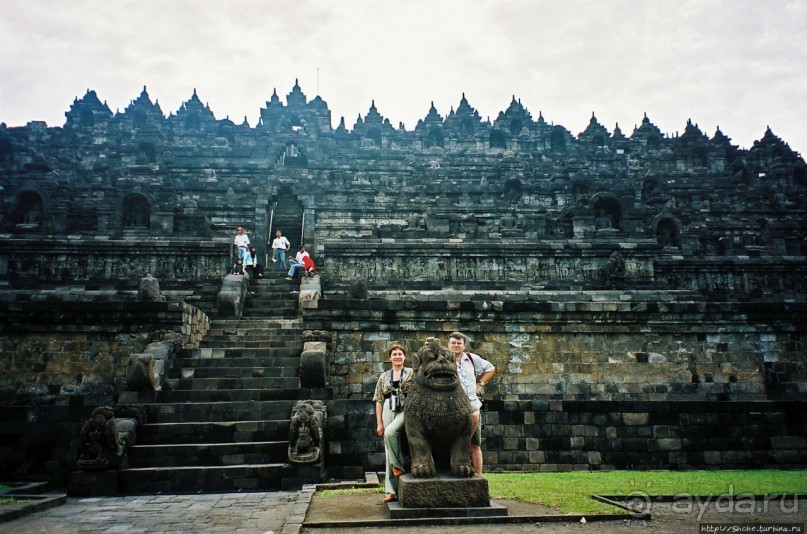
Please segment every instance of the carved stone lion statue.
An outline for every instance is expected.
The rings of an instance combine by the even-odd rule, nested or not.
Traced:
[[[412,458],[412,475],[417,478],[432,478],[438,473],[435,459],[448,454],[451,474],[460,477],[471,477],[475,474],[470,461],[470,431],[472,427],[471,406],[459,380],[454,358],[448,349],[441,346],[438,339],[430,337],[415,355],[415,376],[406,392],[404,416],[406,433]]]

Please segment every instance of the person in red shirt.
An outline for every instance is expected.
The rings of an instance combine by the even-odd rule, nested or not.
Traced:
[[[314,262],[311,258],[309,254],[305,252],[304,247],[300,247],[300,253],[298,253],[298,260],[290,260],[291,266],[286,280],[292,280],[297,269],[302,269],[304,273],[304,276],[312,276],[316,271],[316,267]]]
[[[305,276],[313,276],[316,272],[316,267],[314,262],[308,254],[302,258],[304,268],[304,272]]]

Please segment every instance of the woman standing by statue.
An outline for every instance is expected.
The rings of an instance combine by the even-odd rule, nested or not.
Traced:
[[[377,435],[384,438],[386,462],[385,490],[386,494],[384,502],[394,501],[397,497],[397,478],[404,473],[404,465],[401,451],[400,436],[403,431],[404,423],[403,411],[404,407],[402,392],[403,386],[413,378],[414,372],[412,368],[404,367],[405,355],[404,348],[400,345],[396,344],[387,349],[392,368],[387,372],[382,373],[378,380],[373,398],[376,408]]]

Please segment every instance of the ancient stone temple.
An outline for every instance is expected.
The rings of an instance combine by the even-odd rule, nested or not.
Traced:
[[[739,149],[722,130],[707,134],[691,121],[675,137],[665,136],[646,114],[633,129],[601,125],[595,116],[579,134],[531,113],[516,97],[493,121],[483,120],[464,95],[447,113],[432,106],[412,130],[393,126],[373,104],[349,126],[343,118],[335,129],[327,103],[318,96],[310,100],[296,82],[284,100],[272,93],[255,126],[218,118],[196,92],[168,117],[145,89],[121,112],[113,113],[93,90],[73,102],[60,128],[33,121],[24,127],[0,126],[0,453],[0,468],[12,478],[45,478],[69,486],[82,445],[82,428],[97,407],[136,406],[138,415],[112,463],[120,468],[90,491],[123,492],[233,490],[296,486],[325,477],[354,478],[383,466],[383,445],[376,436],[371,395],[391,342],[400,342],[413,354],[426,338],[460,330],[471,336],[470,349],[493,362],[498,370],[485,392],[483,447],[487,470],[525,470],[807,467],[807,302],[807,164],[769,128],[750,149]],[[317,275],[288,282],[268,247],[278,228],[291,241],[291,254],[303,243],[317,264]],[[232,279],[233,236],[243,226],[265,268],[265,278]],[[318,402],[315,415],[292,412],[298,400]],[[289,450],[320,463],[289,462]]]

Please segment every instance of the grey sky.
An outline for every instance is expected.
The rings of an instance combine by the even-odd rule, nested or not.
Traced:
[[[297,78],[309,99],[319,93],[331,108],[334,127],[343,115],[349,129],[374,99],[380,114],[411,129],[426,115],[432,100],[442,116],[458,104],[463,93],[482,116],[493,119],[516,96],[536,118],[541,110],[546,120],[567,127],[575,136],[585,128],[593,110],[610,132],[617,122],[627,135],[645,114],[665,133],[682,132],[689,117],[711,137],[717,126],[737,144],[748,148],[769,127],[798,151],[807,151],[807,129],[801,122],[807,115],[807,2],[743,0],[641,1],[497,1],[267,0],[263,1],[157,0],[0,0],[0,120],[13,127],[37,119],[59,127],[73,99],[93,88],[112,110],[123,109],[145,86],[166,114],[176,111],[196,90],[218,118],[247,119],[253,126],[275,87],[283,100]]]

